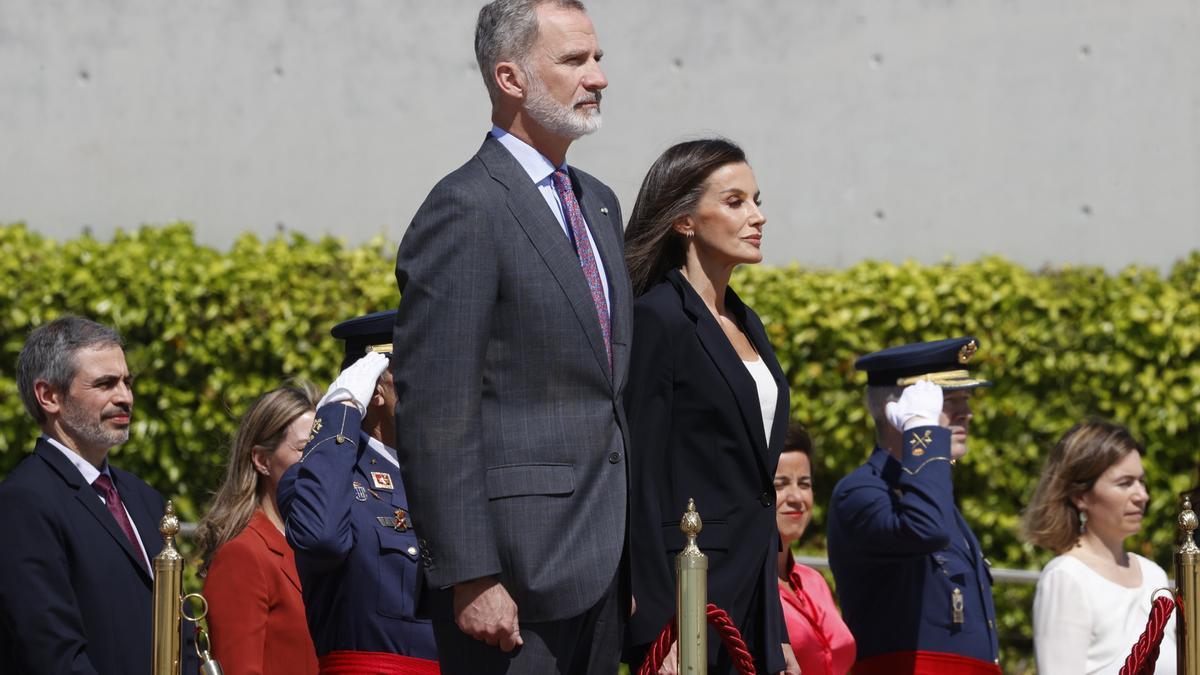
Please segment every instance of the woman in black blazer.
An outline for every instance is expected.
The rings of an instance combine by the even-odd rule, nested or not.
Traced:
[[[675,610],[674,558],[685,542],[677,524],[689,498],[694,498],[704,524],[697,543],[709,557],[709,600],[727,611],[741,631],[760,673],[799,673],[787,639],[775,576],[779,541],[775,520],[773,476],[786,431],[789,408],[788,385],[758,317],[727,285],[736,265],[760,263],[763,223],[757,183],[741,149],[726,140],[714,139],[683,142],[668,149],[651,167],[643,183],[626,232],[626,258],[635,294],[634,332],[629,380],[624,397],[631,434],[631,516],[633,588],[637,611],[630,619],[627,656],[635,667]],[[709,630],[709,673],[733,672],[732,663],[715,632]],[[661,672],[674,673],[673,654]]]

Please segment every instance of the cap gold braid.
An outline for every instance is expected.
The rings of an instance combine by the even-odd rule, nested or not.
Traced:
[[[897,380],[897,386],[908,386],[920,381],[928,381],[943,387],[970,386],[983,383],[984,381],[971,377],[967,370],[952,370],[904,377]]]

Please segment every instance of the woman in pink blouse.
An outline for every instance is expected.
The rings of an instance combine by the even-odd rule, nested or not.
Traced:
[[[812,568],[795,563],[790,547],[802,537],[811,519],[813,502],[812,465],[812,441],[803,426],[794,422],[789,427],[774,479],[776,493],[777,523],[784,549],[779,555],[778,571],[780,596],[791,645],[804,675],[845,675],[854,664],[856,653],[854,638],[840,616],[829,588],[821,574]]]

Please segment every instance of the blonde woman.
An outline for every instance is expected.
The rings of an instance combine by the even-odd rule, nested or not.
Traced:
[[[1034,600],[1034,639],[1038,670],[1041,675],[1117,674],[1145,625],[1156,590],[1168,587],[1166,572],[1154,562],[1126,550],[1125,540],[1139,532],[1148,498],[1141,458],[1144,450],[1125,427],[1105,421],[1093,420],[1076,425],[1062,437],[1047,460],[1033,498],[1024,515],[1023,529],[1026,540],[1060,554],[1043,568]],[[1163,675],[1176,672],[1176,652],[1172,617],[1161,646],[1155,672]]]
[[[209,603],[209,619],[215,655],[227,675],[318,673],[317,657],[307,626],[293,551],[286,542],[276,500],[277,485],[284,471],[299,459],[309,437],[319,393],[307,382],[271,390],[254,402],[242,420],[231,449],[226,476],[198,533],[201,573],[205,578],[204,593]]]

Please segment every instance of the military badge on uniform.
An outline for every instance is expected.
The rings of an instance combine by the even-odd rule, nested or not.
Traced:
[[[371,472],[371,479],[375,488],[380,489],[393,490],[393,484],[391,475],[385,472]]]
[[[411,526],[409,521],[407,512],[402,508],[398,508],[395,512],[394,516],[378,516],[377,521],[385,527],[389,527],[398,532],[406,532]]]
[[[958,362],[964,365],[968,363],[978,349],[978,343],[973,339],[972,339],[960,348],[958,354]]]
[[[923,437],[918,435],[914,430],[910,439],[910,444],[913,456],[921,457],[932,442],[932,438],[930,430],[926,429]]]
[[[353,486],[356,501],[365,502],[367,499],[367,491],[361,483],[354,481]]]

